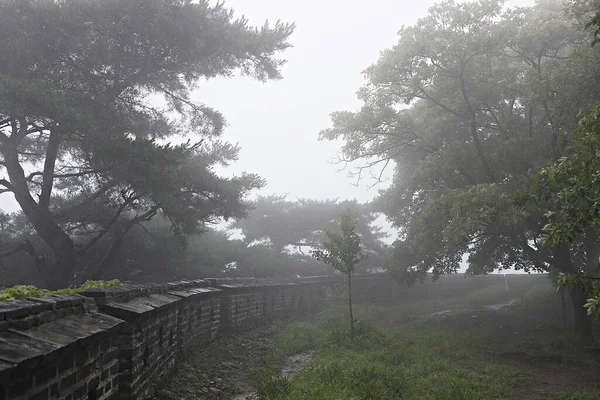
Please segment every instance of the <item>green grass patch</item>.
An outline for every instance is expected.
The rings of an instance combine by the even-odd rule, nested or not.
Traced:
[[[19,285],[0,290],[0,301],[4,301],[13,300],[21,298],[47,296],[55,294],[76,294],[90,288],[121,286],[125,285],[121,281],[114,279],[115,280],[103,281],[100,280],[96,281],[91,280],[78,287],[66,288],[52,291],[50,290],[37,288],[36,286],[30,285]]]
[[[270,350],[265,366],[255,378],[260,400],[298,400],[302,399],[339,400],[385,400],[389,399],[450,400],[498,400],[513,399],[515,390],[530,392],[534,399],[538,390],[536,374],[557,374],[558,381],[567,382],[565,388],[547,394],[548,400],[585,400],[600,399],[599,391],[591,386],[587,391],[568,387],[573,378],[600,367],[597,358],[577,345],[564,327],[555,307],[548,307],[549,302],[559,307],[560,297],[549,283],[518,293],[505,289],[504,285],[497,285],[446,299],[435,298],[396,305],[355,304],[354,315],[357,320],[355,337],[349,335],[347,304],[333,301],[314,320],[294,323],[287,327]],[[313,349],[314,357],[293,380],[281,378],[279,372],[286,357]],[[494,311],[486,309],[486,305],[504,303],[514,299],[518,300],[513,307]],[[445,318],[427,318],[441,311]]]
[[[574,391],[570,390],[562,389],[553,394],[550,400],[599,400],[600,396],[599,392],[595,390],[580,390]]]
[[[279,355],[271,359],[270,366],[256,381],[260,400],[331,399],[381,400],[392,399],[446,399],[450,400],[489,399],[506,399],[511,397],[513,387],[527,382],[527,376],[512,367],[491,362],[478,356],[472,351],[474,342],[483,339],[473,332],[464,333],[454,332],[444,335],[427,327],[382,328],[371,323],[368,319],[375,318],[375,310],[368,306],[357,306],[359,321],[356,325],[356,334],[352,338],[348,332],[348,325],[340,308],[332,307],[323,312],[317,321],[291,324],[280,337],[270,353]],[[292,380],[277,378],[277,372],[286,356],[307,350],[316,349],[316,356],[303,370],[299,376]],[[383,314],[389,313],[390,309],[383,309]]]

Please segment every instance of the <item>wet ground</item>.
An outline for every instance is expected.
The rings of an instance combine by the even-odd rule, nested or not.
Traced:
[[[253,399],[252,374],[254,367],[261,362],[261,358],[283,328],[284,324],[273,324],[238,333],[234,333],[220,338],[208,347],[201,347],[189,351],[189,357],[181,363],[166,386],[159,390],[155,396],[156,400],[178,400],[235,399],[240,400]]]

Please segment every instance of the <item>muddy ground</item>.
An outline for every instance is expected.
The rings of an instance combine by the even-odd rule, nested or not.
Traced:
[[[219,339],[208,347],[200,347],[189,351],[189,357],[181,363],[165,387],[160,389],[155,396],[155,400],[197,400],[214,399],[243,400],[256,398],[252,385],[252,374],[261,361],[263,355],[284,327],[286,323],[277,323],[231,334]],[[294,367],[289,366],[290,370],[294,374]]]

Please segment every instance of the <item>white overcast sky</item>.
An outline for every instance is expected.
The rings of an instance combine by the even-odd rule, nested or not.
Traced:
[[[291,38],[293,47],[282,55],[289,62],[283,67],[283,80],[262,83],[243,77],[216,79],[205,83],[194,95],[194,100],[215,108],[224,114],[228,123],[224,135],[224,140],[241,144],[240,160],[228,169],[226,173],[254,172],[267,179],[267,185],[260,194],[287,193],[292,197],[356,199],[367,202],[377,194],[377,189],[366,190],[372,181],[366,180],[357,187],[345,172],[336,172],[340,167],[332,164],[340,143],[318,142],[318,132],[329,126],[329,114],[336,110],[353,110],[361,106],[354,94],[363,83],[362,70],[377,60],[380,51],[396,43],[396,33],[402,25],[409,25],[426,14],[428,8],[436,1],[374,0],[369,1],[329,0],[306,0],[302,1],[280,0],[227,0],[226,6],[247,17],[252,25],[261,25],[265,20],[293,22],[298,26]],[[0,196],[0,208],[12,211],[17,209],[13,198],[8,193]],[[532,5],[532,0],[512,0],[509,5]]]
[[[374,0],[368,1],[338,0],[306,0],[302,1],[280,0],[227,0],[226,5],[249,19],[251,24],[261,25],[265,20],[295,22],[297,27],[291,38],[294,47],[284,53],[287,64],[283,67],[283,80],[261,83],[242,77],[214,80],[207,83],[196,93],[195,99],[220,110],[229,122],[223,139],[242,145],[240,159],[230,170],[237,173],[242,171],[255,172],[267,179],[267,185],[260,194],[287,193],[292,197],[356,199],[366,201],[372,199],[387,183],[368,190],[373,181],[368,179],[355,186],[353,178],[349,178],[346,171],[338,172],[340,165],[332,165],[341,144],[317,141],[319,131],[330,126],[329,114],[336,110],[354,110],[361,106],[354,93],[364,84],[361,71],[376,61],[381,51],[394,45],[397,39],[396,32],[404,25],[409,25],[427,14],[427,9],[437,1]],[[513,0],[506,3],[512,6],[533,4],[533,0]]]

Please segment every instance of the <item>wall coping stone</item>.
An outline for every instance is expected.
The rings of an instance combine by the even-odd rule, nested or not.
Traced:
[[[145,314],[153,312],[156,309],[170,305],[179,301],[179,297],[163,293],[161,294],[152,294],[146,297],[139,297],[130,299],[126,301],[113,301],[98,305],[100,311],[124,320],[129,322],[137,319]]]
[[[26,361],[37,362],[53,353],[66,347],[91,338],[98,335],[106,335],[119,327],[124,321],[110,316],[97,313],[88,313],[81,315],[72,315],[52,321],[25,331],[8,330],[0,334],[0,371],[17,367]]]
[[[0,321],[7,321],[24,318],[30,315],[37,314],[46,311],[59,309],[73,306],[82,305],[86,302],[85,297],[77,295],[65,294],[58,294],[54,295],[35,298],[18,299],[0,302]]]
[[[227,290],[257,289],[261,287],[284,287],[292,285],[319,282],[324,284],[340,280],[341,276],[315,276],[298,278],[290,282],[284,282],[271,279],[245,278],[212,278],[192,280],[184,280],[162,284],[133,284],[122,286],[91,288],[84,290],[79,295],[69,294],[58,294],[47,296],[7,301],[0,302],[0,321],[7,321],[25,318],[31,315],[53,310],[85,304],[93,299],[97,303],[112,303],[116,300],[131,301],[138,297],[146,297],[158,294],[170,293],[182,297],[188,297],[192,295],[210,293],[202,292],[185,294],[186,290],[201,288],[213,288]],[[354,279],[379,278],[389,274],[355,274]]]
[[[211,287],[200,287],[198,288],[193,288],[177,290],[166,292],[168,294],[184,298],[194,297],[207,296],[213,295],[213,294],[222,292],[222,289]]]

